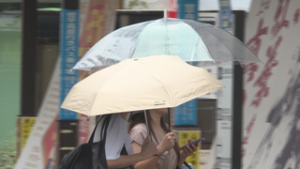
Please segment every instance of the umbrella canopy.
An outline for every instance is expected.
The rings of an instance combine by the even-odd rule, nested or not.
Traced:
[[[128,59],[117,64],[96,72],[73,86],[69,93],[66,97],[61,107],[73,111],[91,116],[141,110],[175,107],[181,104],[208,93],[214,91],[223,87],[223,85],[204,69],[192,66],[186,63],[178,56],[159,55],[135,59]]]
[[[109,66],[129,58],[139,58],[152,55],[171,55],[180,56],[185,62],[200,61],[237,61],[243,64],[251,62],[259,62],[260,60],[250,49],[234,36],[227,32],[217,27],[212,25],[194,21],[168,18],[163,18],[157,20],[139,23],[121,28],[109,34],[95,44],[73,68],[74,69],[87,70],[89,71],[96,67],[104,67]]]

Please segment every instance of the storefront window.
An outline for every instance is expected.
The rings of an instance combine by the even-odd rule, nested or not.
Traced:
[[[20,115],[21,87],[21,65],[22,27],[22,4],[20,0],[14,0],[13,2],[9,1],[0,2],[0,112],[1,116],[0,121],[0,151],[4,144],[4,140],[13,143],[16,137],[16,117]],[[44,8],[56,8],[60,7],[60,1],[56,0],[48,3],[44,2],[37,2],[37,61],[38,63],[36,69],[36,91],[37,95],[33,98],[37,101],[36,108],[36,112],[38,110],[42,100],[52,73],[53,68],[58,55],[59,29],[59,11],[51,11]]]
[[[21,80],[20,82],[21,54],[21,2],[7,3],[0,3],[0,112],[1,116],[0,121],[0,149],[3,145],[5,139],[9,142],[13,142],[16,132],[16,117],[20,111],[20,88]]]

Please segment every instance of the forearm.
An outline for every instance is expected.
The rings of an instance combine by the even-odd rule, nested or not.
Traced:
[[[152,157],[143,161],[138,162],[135,166],[135,169],[153,169],[159,160],[160,158],[156,156],[154,157]],[[158,154],[162,154],[164,153],[164,149],[163,149],[159,146],[157,146]]]
[[[160,159],[156,156],[154,157],[153,157],[149,159],[139,162],[135,165],[135,169],[153,169],[159,160]]]
[[[134,164],[140,161],[146,160],[145,159],[145,157],[140,153],[136,154],[130,155],[121,155],[118,159],[114,160],[107,160],[107,164],[109,169],[118,168],[126,167]]]
[[[183,157],[181,154],[180,156],[180,160],[179,160],[177,165],[180,167],[182,166],[186,158],[187,157]]]

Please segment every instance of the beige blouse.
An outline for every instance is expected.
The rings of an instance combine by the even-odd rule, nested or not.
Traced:
[[[145,124],[139,124],[135,126],[129,133],[132,143],[134,140],[137,144],[142,145],[144,141],[147,136],[147,129]],[[164,161],[161,159],[159,160],[153,169],[175,169],[177,165],[177,157],[176,153],[174,149],[171,149],[168,153],[167,158],[168,159]],[[155,134],[157,138],[158,142],[157,143],[154,137],[151,137],[152,141],[157,145],[162,141],[163,137],[156,133]]]

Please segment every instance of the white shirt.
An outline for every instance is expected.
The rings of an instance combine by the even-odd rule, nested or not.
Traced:
[[[131,139],[129,135],[128,136],[127,123],[120,114],[113,114],[110,119],[107,131],[106,141],[105,145],[106,157],[107,160],[115,160],[119,158],[120,156],[121,151],[125,143],[125,147],[129,155],[134,154],[133,147],[132,149],[131,143]],[[101,130],[103,121],[103,119],[102,118],[97,127],[93,141],[94,142],[99,142],[101,138],[100,137]]]

